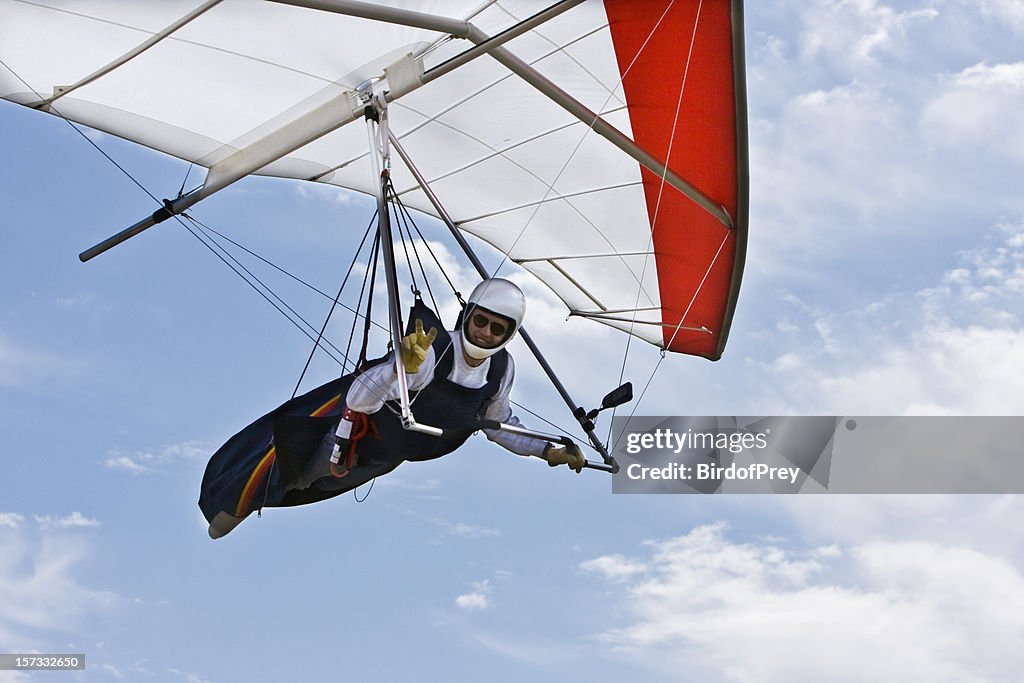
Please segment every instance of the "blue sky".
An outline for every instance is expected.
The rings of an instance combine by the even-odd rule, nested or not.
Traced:
[[[84,266],[76,254],[154,209],[149,199],[63,122],[4,103],[0,108],[0,430],[7,437],[0,491],[0,651],[85,652],[89,669],[67,680],[186,682],[370,679],[812,681],[900,680],[975,681],[1018,681],[1024,632],[1024,504],[1017,496],[613,496],[607,475],[559,470],[509,455],[478,437],[459,453],[432,463],[407,465],[376,484],[365,503],[348,498],[249,519],[224,541],[210,542],[195,501],[206,458],[226,437],[291,394],[311,344],[180,227],[168,222]],[[642,388],[657,366],[638,415],[1020,415],[1024,407],[1024,200],[1018,188],[1023,169],[1024,7],[1015,0],[775,1],[747,7],[751,164],[751,239],[745,281],[726,356],[715,364],[630,345],[626,376]],[[269,179],[248,179],[195,208],[195,216],[331,291],[372,208],[366,199]],[[570,320],[541,287],[522,279],[530,300],[529,325],[581,402],[595,402],[616,384],[626,341],[609,330]],[[171,194],[181,185],[186,165],[106,136],[89,135],[154,193]],[[544,414],[562,415],[556,398],[520,345],[515,399]],[[325,314],[324,301],[280,280],[274,285],[313,321]],[[321,358],[310,372],[319,382],[337,371]],[[0,672],[0,682],[42,678]]]

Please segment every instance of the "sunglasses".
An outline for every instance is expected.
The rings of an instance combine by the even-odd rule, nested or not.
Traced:
[[[489,326],[491,334],[496,337],[502,337],[506,334],[507,326],[500,322],[493,321],[481,314],[477,313],[471,317],[471,322],[475,327],[482,328]]]

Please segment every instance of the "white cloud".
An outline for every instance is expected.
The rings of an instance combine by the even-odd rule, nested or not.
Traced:
[[[371,204],[375,201],[373,197],[325,183],[315,183],[303,182],[293,184],[297,196],[303,200],[324,201],[341,206],[353,206]]]
[[[997,21],[1008,25],[1014,30],[1020,32],[1024,32],[1024,5],[1018,0],[977,0],[977,4],[984,13],[992,17]]]
[[[966,250],[960,253],[961,266],[948,271],[943,278],[943,284],[952,288],[955,295],[974,306],[981,303],[990,307],[1013,305],[1024,293],[1024,223],[1003,222],[996,226],[995,235],[1002,240],[1000,244]]]
[[[839,548],[867,544],[883,539],[895,541],[939,540],[951,546],[964,547],[1019,563],[1024,559],[1024,527],[1017,522],[1024,513],[1024,497],[1014,495],[986,496],[919,495],[886,496],[876,495],[867,499],[862,496],[797,496],[775,500],[792,516],[802,535],[817,543],[829,543]]]
[[[455,598],[455,605],[461,609],[471,611],[481,611],[490,607],[490,601],[489,597],[491,590],[491,585],[489,580],[474,583],[471,591],[460,595]]]
[[[847,0],[843,2],[821,2],[811,3],[804,17],[806,31],[803,35],[805,57],[809,59],[829,58],[841,64],[846,63],[855,66],[873,65],[879,53],[898,51],[906,48],[909,30],[916,24],[926,25],[940,14],[932,8],[899,12],[887,5],[876,0]]]
[[[1024,387],[1018,379],[1024,375],[1024,330],[1020,326],[1024,288],[1024,226],[1002,222],[987,239],[988,243],[959,253],[959,262],[938,277],[939,284],[910,294],[890,294],[883,299],[867,303],[858,311],[843,313],[816,311],[800,303],[790,307],[803,322],[789,321],[785,325],[799,327],[806,338],[820,340],[798,352],[786,350],[769,362],[762,362],[766,392],[776,393],[784,404],[784,411],[813,414],[974,414],[1011,415],[1024,412]]]
[[[92,553],[90,543],[73,532],[80,526],[73,515],[66,520],[72,520],[71,525],[63,527],[59,536],[51,533],[37,534],[0,528],[0,635],[9,629],[23,633],[25,628],[64,633],[73,627],[85,616],[106,613],[116,604],[117,598],[111,593],[89,588],[81,584],[78,578],[82,567]],[[12,647],[19,644],[13,640],[6,640]],[[53,528],[43,524],[43,531]]]
[[[582,570],[598,573],[611,581],[626,581],[643,572],[645,568],[643,564],[629,560],[621,555],[614,555],[604,556],[584,562],[581,566]]]
[[[795,277],[794,263],[808,265],[802,277],[812,277],[846,242],[861,244],[866,233],[893,232],[895,215],[924,201],[935,201],[938,171],[929,170],[924,145],[917,144],[913,105],[893,97],[881,83],[870,80],[834,84],[811,90],[792,90],[778,112],[765,113],[769,117],[759,121],[756,109],[752,115],[750,175],[758,181],[751,186],[751,251],[747,266],[773,276]],[[923,224],[899,225],[899,232],[923,229]]]
[[[468,610],[481,610],[486,609],[489,605],[488,595],[478,592],[459,595],[455,601],[456,605],[460,608]]]
[[[835,545],[800,551],[765,543],[738,543],[727,538],[723,524],[699,527],[682,536],[648,544],[645,555],[628,561],[644,566],[642,577],[628,585],[619,608],[627,612],[626,624],[601,633],[600,640],[611,647],[615,657],[669,678],[699,671],[703,681],[839,681],[894,680],[899,672],[913,671],[915,679],[945,681],[1014,681],[1024,658],[1015,645],[1024,633],[1024,576],[1008,561],[968,548],[950,547],[929,541],[870,541],[840,551]],[[618,575],[601,572],[602,563],[591,560],[587,570],[617,581]],[[977,586],[977,577],[986,577],[986,586]]]
[[[100,522],[94,519],[87,518],[78,511],[74,511],[69,515],[65,517],[56,517],[51,515],[41,516],[37,515],[34,517],[42,529],[64,529],[90,527],[96,527],[100,526]]]
[[[61,517],[53,515],[32,515],[41,530],[88,528],[101,526],[99,521],[85,516],[80,511],[74,511],[68,515]],[[25,520],[24,516],[18,513],[0,512],[0,527],[7,527],[11,529],[19,529]]]
[[[802,360],[791,354],[786,356],[789,362],[775,365],[773,370],[788,410],[799,412],[875,415],[1015,415],[1024,410],[1024,389],[1017,378],[1024,375],[1024,331],[973,326],[962,328],[935,323],[919,329],[906,342],[890,341],[879,347],[866,350],[844,346],[851,354],[827,366],[820,358]]]
[[[501,536],[500,530],[460,522],[444,524],[447,534],[464,538],[476,538]]]
[[[91,140],[101,147],[102,147],[108,144],[109,136],[102,131],[86,126],[83,124],[76,124],[75,127]]]
[[[201,460],[207,458],[212,451],[207,445],[197,441],[187,441],[177,444],[166,445],[151,451],[126,452],[116,449],[110,451],[103,463],[108,468],[126,470],[134,474],[145,474],[150,473],[177,462],[182,461]]]
[[[942,79],[942,88],[923,109],[923,124],[933,144],[971,146],[981,147],[994,153],[1009,155],[1018,161],[1024,161],[1024,135],[1011,112],[1021,111],[1024,107],[1024,62],[994,64],[979,63]]]
[[[95,296],[90,293],[81,293],[68,296],[60,296],[55,299],[55,303],[59,306],[64,307],[73,307],[82,306],[90,304],[95,300]]]
[[[150,470],[138,462],[131,456],[123,455],[112,455],[103,462],[108,468],[115,469],[124,469],[136,474],[146,473]]]
[[[907,248],[913,235],[927,241],[962,233],[964,216],[989,224],[1003,211],[1020,211],[1019,195],[1010,188],[1024,158],[1024,137],[1016,113],[1024,108],[1024,83],[1005,34],[980,20],[977,3],[941,0],[911,7],[874,0],[820,1],[773,7],[757,17],[761,32],[748,33],[751,182],[751,223],[748,273],[811,283],[849,279],[850,288],[857,285],[847,270],[835,266],[848,260],[847,253],[864,251],[874,238],[885,234],[884,247]],[[990,2],[984,10],[1002,18],[1020,14],[1019,3]],[[870,255],[860,254],[856,267],[867,268]]]
[[[24,521],[24,517],[21,515],[16,513],[2,512],[0,515],[0,527],[16,528]]]

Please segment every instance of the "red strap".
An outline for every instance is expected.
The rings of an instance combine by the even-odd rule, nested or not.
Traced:
[[[357,443],[368,434],[372,434],[376,438],[381,438],[374,422],[367,414],[353,411],[346,408],[343,418],[352,422],[352,431],[349,439],[350,443],[345,463],[345,469],[340,471],[336,469],[335,464],[331,463],[331,474],[336,478],[342,478],[348,475],[357,460]]]

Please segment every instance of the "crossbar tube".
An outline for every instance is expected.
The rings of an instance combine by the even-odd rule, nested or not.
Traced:
[[[269,0],[276,2],[448,33],[456,37],[469,39],[476,47],[433,68],[430,73],[445,66],[431,80],[483,54],[488,54],[548,98],[581,121],[635,160],[696,203],[730,229],[736,227],[733,220],[723,206],[706,195],[693,185],[674,172],[652,154],[504,47],[505,42],[579,4],[578,0],[564,0],[501,33],[506,39],[497,41],[470,22],[401,9],[382,7],[357,0]]]
[[[734,227],[733,221],[724,209],[665,166],[656,158],[523,61],[504,48],[501,43],[522,34],[516,27],[506,30],[503,41],[496,41],[469,22],[353,0],[268,0],[274,2],[343,14],[436,31],[467,39],[484,49],[470,51],[451,66],[448,71],[484,54],[489,54],[553,101],[621,149],[637,161],[704,208],[727,227]],[[196,203],[296,150],[357,119],[361,113],[351,107],[357,93],[345,89],[333,98],[210,167],[203,186],[186,195],[164,203],[169,215],[165,216],[159,211],[80,254],[80,260],[86,261],[155,225],[168,217],[181,213]],[[577,4],[575,0],[565,0],[526,20],[531,27]],[[419,78],[403,81],[401,91],[384,93],[386,100],[390,102],[422,86],[425,82],[422,73]]]

